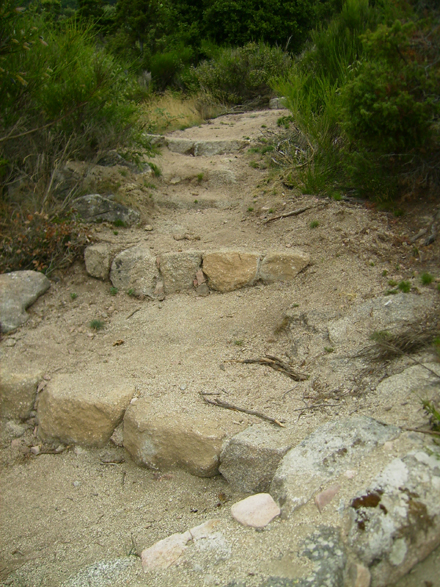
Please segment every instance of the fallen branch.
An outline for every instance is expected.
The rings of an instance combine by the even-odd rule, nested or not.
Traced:
[[[261,413],[257,411],[245,408],[241,408],[232,404],[225,402],[219,399],[210,400],[205,397],[202,392],[200,395],[206,403],[227,409],[244,413],[255,416],[275,424],[281,427],[286,427],[280,421],[276,419]]]
[[[307,207],[300,208],[290,212],[286,213],[270,218],[263,223],[264,224],[280,219],[299,215],[308,210],[314,208],[318,207],[316,206],[305,206]]]
[[[410,431],[425,434],[437,436],[440,436],[440,432],[429,430],[422,430],[414,428],[401,427],[401,429],[405,430],[406,431]]]
[[[308,379],[307,375],[294,371],[290,366],[282,361],[276,357],[267,354],[265,358],[257,359],[230,360],[229,362],[241,363],[246,364],[258,364],[271,367],[273,369],[283,373],[290,378],[296,381],[304,381]]]

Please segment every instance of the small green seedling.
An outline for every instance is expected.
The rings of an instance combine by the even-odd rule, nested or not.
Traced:
[[[101,320],[95,319],[90,322],[90,328],[96,331],[100,330],[104,328],[104,324]]]
[[[388,279],[388,284],[390,287],[394,287],[397,286],[398,282],[392,279],[390,279],[389,281]]]
[[[255,161],[251,161],[249,164],[249,166],[255,169],[258,169],[259,167],[258,163]]]
[[[433,281],[434,277],[429,273],[426,272],[421,275],[421,281],[423,285],[430,285]]]
[[[162,173],[159,167],[155,164],[151,162],[147,163],[153,172],[153,175],[156,177],[160,177]]]
[[[331,347],[324,347],[325,352],[330,353],[334,352],[334,349]]]
[[[203,181],[204,175],[203,173],[199,173],[197,176],[197,180],[200,184]]]
[[[274,209],[272,208],[271,208],[267,211],[271,214],[274,213]]]
[[[70,295],[71,300],[75,300],[78,296],[78,294],[74,292],[71,292]]]
[[[253,212],[254,210],[255,209],[251,206],[249,206],[247,210],[249,211],[247,212]]]
[[[115,219],[117,220],[113,221],[113,226],[116,227],[126,227],[126,222],[121,219]]]
[[[116,230],[114,230],[113,233],[114,235],[118,235],[120,233]]]
[[[243,340],[235,340],[234,343],[234,345],[239,346],[243,346],[244,342]]]
[[[402,281],[397,285],[398,289],[404,293],[409,293],[411,289],[411,283],[407,281]]]
[[[135,294],[134,288],[133,290],[132,288],[128,290],[127,293],[129,296],[133,297]]]
[[[309,225],[311,229],[317,228],[319,225],[319,221],[315,220],[313,221],[311,221]]]
[[[194,204],[198,204],[198,200],[196,198],[194,201]]]
[[[111,287],[110,290],[110,295],[114,296],[117,295],[118,291],[118,288],[114,287]]]
[[[382,273],[382,277],[386,277],[388,273],[388,272],[387,270],[383,270]]]

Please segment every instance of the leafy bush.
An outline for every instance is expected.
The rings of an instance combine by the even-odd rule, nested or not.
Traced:
[[[14,187],[9,193],[9,201],[16,203],[17,185],[21,184],[23,192],[32,193],[39,206],[34,203],[34,209],[41,209],[49,204],[54,170],[69,158],[86,158],[118,145],[122,140],[126,143],[134,140],[134,125],[136,118],[136,106],[132,98],[138,87],[134,80],[106,51],[96,49],[92,32],[81,28],[74,22],[54,28],[44,23],[31,7],[27,13],[15,13],[11,25],[22,34],[16,52],[9,52],[7,60],[8,68],[0,72],[0,157],[2,161],[3,181]],[[37,29],[38,36],[36,42],[22,42],[31,29]],[[10,73],[19,71],[20,80]]]
[[[83,256],[84,248],[90,241],[87,233],[84,228],[73,219],[68,217],[63,219],[54,218],[50,219],[46,214],[37,213],[28,215],[24,218],[17,212],[7,223],[7,233],[0,242],[0,272],[7,272],[19,270],[34,270],[49,274],[54,270],[67,266],[76,259]]]
[[[269,83],[270,79],[276,75],[282,75],[287,72],[291,64],[291,59],[288,54],[276,47],[270,47],[264,44],[249,43],[243,47],[235,48],[225,48],[212,60],[203,62],[199,65],[191,69],[183,80],[191,90],[201,90],[211,94],[217,101],[233,104],[238,104],[256,99],[263,101],[268,99],[272,93]]]

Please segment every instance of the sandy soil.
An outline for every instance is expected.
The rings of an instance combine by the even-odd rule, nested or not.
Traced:
[[[216,410],[216,418],[237,433],[258,419],[205,405],[200,398],[201,391],[221,392],[232,404],[244,405],[296,425],[298,441],[328,419],[356,412],[404,426],[420,424],[425,417],[415,398],[385,412],[383,402],[373,393],[347,385],[338,398],[336,407],[310,411],[297,421],[296,409],[302,406],[307,382],[292,393],[284,394],[292,386],[285,376],[257,365],[243,365],[227,361],[270,354],[294,362],[289,334],[282,326],[285,310],[296,302],[304,312],[314,309],[347,312],[353,305],[377,296],[389,288],[388,281],[407,279],[425,295],[418,276],[425,270],[440,278],[440,241],[416,251],[406,241],[429,223],[438,210],[436,202],[415,201],[401,206],[408,212],[399,218],[363,204],[305,196],[283,186],[260,154],[246,151],[206,158],[189,157],[166,151],[155,159],[163,174],[146,182],[133,174],[123,180],[138,187],[133,201],[142,209],[147,227],[125,229],[103,224],[92,229],[95,240],[113,243],[117,251],[139,243],[148,243],[153,253],[195,249],[204,251],[224,246],[259,250],[300,248],[310,254],[313,262],[291,284],[283,283],[200,297],[193,292],[170,295],[164,301],[138,300],[121,291],[111,296],[110,285],[89,277],[81,263],[54,277],[50,290],[31,307],[27,324],[1,341],[1,360],[20,371],[42,369],[48,378],[59,372],[112,373],[133,380],[140,395],[147,394],[154,398],[158,410],[181,411],[202,418]],[[145,579],[137,563],[129,576],[113,585],[185,585],[224,584],[236,576],[258,586],[262,574],[252,574],[262,556],[281,562],[291,543],[280,523],[274,524],[271,556],[267,535],[232,527],[229,506],[242,497],[231,489],[221,476],[203,480],[180,471],[158,472],[137,468],[123,450],[112,445],[100,450],[76,448],[57,454],[31,455],[28,448],[38,442],[35,421],[29,421],[27,433],[13,446],[4,438],[0,454],[2,469],[1,488],[0,569],[1,585],[55,587],[89,563],[130,555],[173,533],[183,531],[213,517],[221,518],[240,547],[226,567],[196,573],[189,567]],[[279,133],[275,120],[284,112],[267,111],[222,117],[198,128],[179,131],[172,136],[202,140],[249,137],[250,145]],[[439,563],[438,552],[401,583],[401,587],[440,586],[434,570]],[[312,207],[301,215],[264,224],[271,216],[306,206]],[[304,533],[320,522],[315,511],[310,510]],[[96,334],[88,326],[92,319],[101,319],[106,327]],[[104,462],[109,451],[125,460],[117,464]]]

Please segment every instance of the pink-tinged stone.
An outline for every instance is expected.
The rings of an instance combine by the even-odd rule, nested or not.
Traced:
[[[196,285],[198,286],[204,284],[206,280],[202,270],[201,269],[196,272],[195,286]]]
[[[317,507],[321,513],[326,505],[328,505],[335,496],[340,490],[340,485],[333,485],[328,488],[320,493],[316,495],[314,500]]]
[[[349,479],[350,479],[354,478],[356,474],[356,471],[352,470],[347,470],[343,475]]]
[[[180,557],[183,553],[187,544],[192,538],[190,532],[186,532],[183,534],[174,534],[158,542],[151,547],[144,550],[141,554],[142,565],[145,572],[157,569],[165,569],[173,565]]]
[[[367,568],[360,564],[355,564],[355,563],[350,566],[348,574],[348,583],[349,587],[369,587],[371,582],[371,576],[370,572]]]
[[[12,448],[16,448],[21,446],[22,442],[20,439],[13,439],[11,442],[11,446]]]
[[[266,493],[261,493],[249,497],[233,505],[231,509],[232,516],[239,522],[244,525],[259,528],[265,527],[268,524],[281,513],[280,509],[270,495]]]
[[[190,529],[189,532],[191,535],[193,540],[196,540],[200,539],[205,538],[214,532],[216,528],[222,521],[218,519],[212,519],[200,525]]]

